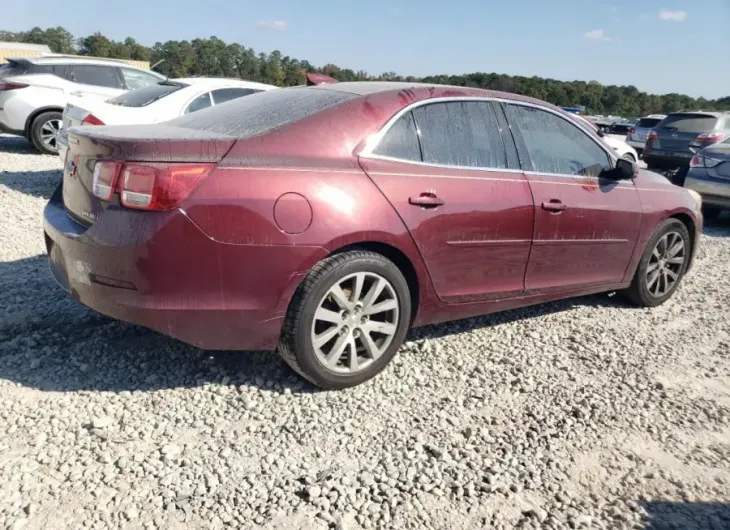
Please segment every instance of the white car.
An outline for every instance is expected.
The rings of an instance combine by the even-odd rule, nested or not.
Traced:
[[[581,122],[589,126],[601,136],[603,141],[616,152],[617,156],[621,158],[627,159],[633,162],[638,162],[639,158],[637,151],[622,139],[601,132],[599,127],[584,117],[576,114],[575,117],[579,118]]]
[[[63,114],[63,129],[84,125],[133,125],[152,124],[162,122],[234,99],[261,91],[276,89],[276,86],[234,79],[220,78],[188,78],[184,79],[169,79],[129,92],[108,100],[81,98],[72,98],[68,103]],[[59,137],[59,154],[64,160],[67,147],[67,138],[63,132]]]
[[[26,137],[42,152],[54,155],[57,151],[57,141],[62,122],[62,113],[69,99],[74,96],[105,99],[119,95],[129,90],[157,83],[166,78],[159,74],[132,66],[119,60],[57,56],[9,59],[8,63],[0,65],[0,131]]]

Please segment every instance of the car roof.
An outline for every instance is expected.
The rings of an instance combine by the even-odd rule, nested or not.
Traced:
[[[563,114],[569,114],[556,106],[541,100],[517,94],[471,87],[430,83],[381,81],[359,81],[357,82],[344,82],[333,84],[326,84],[307,87],[309,89],[316,90],[335,91],[352,94],[358,96],[365,96],[410,90],[425,89],[431,91],[427,99],[443,97],[478,97],[506,99],[531,103],[541,106],[559,110]],[[453,91],[457,91],[461,94],[456,95]]]
[[[91,57],[66,56],[60,55],[50,56],[30,57],[25,57],[7,58],[16,62],[26,62],[39,65],[52,64],[85,64],[111,66],[122,66],[140,70],[149,71],[154,74],[159,76],[159,73],[144,69],[119,59],[110,59]]]
[[[188,85],[201,86],[236,85],[244,88],[259,89],[268,89],[279,88],[275,86],[267,84],[232,78],[197,77],[193,77],[189,78],[181,78],[169,79],[170,81],[183,83]]]
[[[681,111],[672,113],[668,116],[696,115],[704,115],[710,117],[714,117],[718,118],[723,115],[728,113],[724,112],[705,111],[700,110],[696,111]]]

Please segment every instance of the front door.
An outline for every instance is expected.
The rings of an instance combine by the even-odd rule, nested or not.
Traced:
[[[499,123],[491,103],[486,101],[450,101],[419,106],[401,116],[388,131],[371,153],[362,155],[360,161],[363,168],[395,208],[412,235],[421,253],[438,296],[442,301],[452,303],[516,296],[524,291],[524,276],[530,250],[534,219],[534,210],[529,184],[520,169],[513,143],[505,148]]]
[[[535,212],[535,225],[532,250],[525,278],[526,290],[531,294],[550,291],[621,283],[634,251],[641,223],[641,205],[637,189],[631,180],[620,181],[605,179],[605,171],[613,168],[613,162],[605,147],[581,128],[561,115],[534,107],[511,103],[502,105],[512,128],[534,198]]]

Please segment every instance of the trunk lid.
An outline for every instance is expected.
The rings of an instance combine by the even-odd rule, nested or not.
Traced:
[[[235,143],[235,138],[221,134],[165,125],[148,125],[144,126],[102,126],[76,127],[67,131],[68,150],[63,171],[63,201],[68,214],[76,221],[87,226],[92,225],[110,204],[118,204],[118,194],[114,194],[111,201],[104,201],[94,196],[92,191],[94,166],[97,161],[142,162],[161,162],[218,163]]]

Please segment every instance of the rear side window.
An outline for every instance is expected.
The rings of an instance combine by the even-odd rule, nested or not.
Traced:
[[[22,75],[25,74],[28,69],[28,63],[22,62],[10,61],[4,64],[0,64],[0,79],[12,76]]]
[[[382,138],[374,151],[374,154],[391,158],[421,162],[422,160],[417,131],[412,112],[407,112],[396,121]]]
[[[71,81],[78,83],[104,87],[113,88],[121,88],[121,84],[115,67],[92,65],[72,65],[69,70],[69,77]]]
[[[247,138],[265,133],[279,127],[302,119],[306,117],[349,100],[358,96],[349,93],[312,87],[293,87],[285,89],[276,89],[265,91],[234,100],[230,104],[213,107],[198,115],[183,116],[167,122],[169,125],[204,131],[241,138]]]
[[[139,89],[130,91],[108,100],[109,103],[121,106],[130,107],[144,107],[167,96],[180,90],[188,85],[180,83],[163,82],[153,85],[149,85]]]
[[[532,165],[533,172],[563,175],[597,176],[603,171],[611,168],[609,155],[579,127],[558,116],[543,110],[519,105],[509,104],[506,109],[512,127],[517,129],[523,141]]]
[[[261,91],[259,90],[247,88],[224,88],[211,91],[214,103],[218,105],[237,98],[253,94]]]
[[[698,133],[707,132],[713,130],[718,120],[716,117],[710,115],[696,114],[682,114],[669,116],[662,121],[658,128],[662,130],[686,133]]]
[[[198,97],[189,105],[185,111],[185,114],[189,114],[212,106],[209,91],[208,93],[203,94]]]
[[[424,105],[412,110],[420,136],[424,162],[433,164],[477,168],[507,168],[506,154],[496,119],[487,102],[450,102]]]
[[[661,122],[661,119],[655,118],[643,118],[641,119],[640,119],[636,126],[638,127],[645,128],[652,128],[656,126],[657,124]]]
[[[130,90],[135,90],[150,85],[161,82],[160,78],[144,71],[126,68],[121,69],[123,75],[126,87]]]

